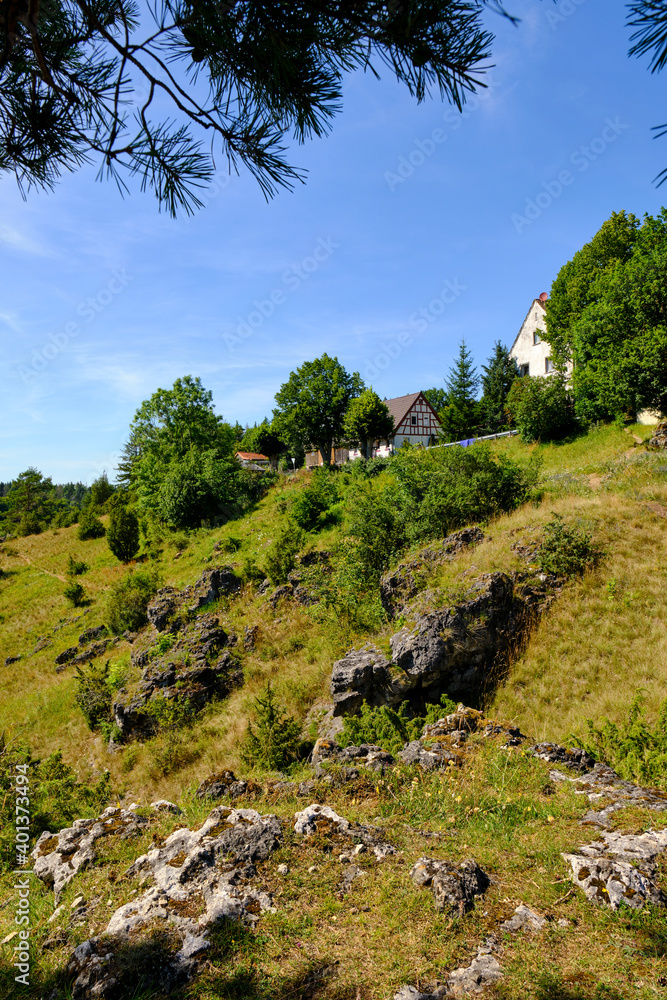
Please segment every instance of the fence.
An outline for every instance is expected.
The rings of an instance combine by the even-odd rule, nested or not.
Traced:
[[[491,440],[509,436],[513,436],[519,433],[519,429],[514,429],[509,431],[501,432],[489,435],[464,440],[429,446],[431,448],[449,447],[457,445],[464,447],[469,446],[480,441]]]

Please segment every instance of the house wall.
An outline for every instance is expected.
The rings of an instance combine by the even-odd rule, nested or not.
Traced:
[[[552,347],[542,338],[538,344],[534,343],[534,333],[542,334],[546,328],[545,311],[537,298],[533,303],[529,312],[510,351],[510,356],[514,358],[521,371],[522,366],[528,365],[528,371],[523,373],[532,376],[543,376],[550,373],[547,369],[546,361],[550,356]]]
[[[393,440],[394,448],[397,449],[407,442],[411,444],[420,444],[424,446],[431,444],[433,438],[438,436],[440,429],[440,425],[432,409],[421,396],[415,402],[397,428]]]

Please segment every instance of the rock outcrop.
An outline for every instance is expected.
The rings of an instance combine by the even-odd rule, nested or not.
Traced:
[[[391,661],[374,645],[351,651],[332,666],[331,689],[335,715],[355,714],[364,701],[374,706],[386,705],[393,706],[407,700],[418,710],[423,710],[424,703],[438,703],[443,693],[471,704],[504,667],[509,651],[519,645],[528,628],[552,599],[552,594],[537,579],[525,578],[520,582],[500,572],[484,575],[475,583],[464,602],[446,609],[433,611],[418,617],[414,627],[402,629],[390,639]]]
[[[145,892],[113,912],[103,937],[90,938],[76,948],[69,963],[68,974],[74,978],[72,993],[73,1000],[95,997],[107,1000],[122,1000],[137,984],[128,980],[122,959],[123,953],[142,928],[160,926],[163,930],[160,956],[152,969],[141,969],[148,973],[145,987],[167,991],[191,977],[210,946],[209,931],[220,920],[233,920],[252,925],[258,921],[261,913],[272,909],[271,896],[251,884],[256,877],[254,862],[266,860],[283,840],[278,817],[246,809],[235,810],[225,806],[214,809],[198,830],[176,829],[161,846],[138,858],[126,872],[126,877],[142,875],[153,883]]]
[[[667,419],[662,419],[657,425],[654,430],[652,435],[647,444],[648,448],[652,450],[663,450],[667,449]]]
[[[173,703],[187,704],[189,711],[199,711],[214,698],[224,697],[235,687],[243,683],[242,668],[227,647],[235,644],[236,638],[227,634],[214,614],[203,614],[188,623],[180,622],[181,630],[172,636],[173,642],[166,653],[160,653],[160,647],[150,636],[142,643],[133,645],[132,660],[134,665],[142,667],[141,679],[136,690],[117,699],[113,706],[114,719],[124,740],[135,738],[144,739],[153,734],[157,728],[156,699],[161,698]]]
[[[479,527],[469,527],[448,536],[440,542],[425,547],[413,558],[400,564],[394,569],[386,572],[382,577],[380,583],[380,594],[382,605],[392,618],[403,609],[407,602],[417,595],[419,591],[418,581],[420,573],[452,559],[460,552],[483,541],[485,536]]]
[[[130,810],[109,807],[96,819],[76,819],[72,826],[61,830],[56,835],[44,830],[39,838],[32,853],[35,875],[48,885],[53,887],[56,904],[65,887],[79,871],[94,863],[96,856],[95,843],[99,838],[114,835],[125,838],[133,835],[147,824],[147,820]]]
[[[647,903],[662,906],[667,905],[667,898],[656,883],[656,859],[667,847],[667,829],[657,831],[650,830],[640,835],[626,835],[616,832],[604,832],[602,840],[584,845],[575,853],[563,853],[563,857],[571,866],[574,884],[582,888],[588,900],[598,905],[605,905],[616,911],[621,903],[634,909],[640,909]]]
[[[229,565],[205,570],[195,584],[180,591],[172,587],[161,588],[149,604],[147,610],[147,616],[150,623],[159,632],[179,630],[185,621],[202,608],[223,596],[238,592],[241,588],[242,582]]]

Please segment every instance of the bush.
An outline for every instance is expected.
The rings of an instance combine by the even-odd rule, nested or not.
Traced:
[[[146,611],[149,602],[160,586],[160,579],[156,572],[138,570],[128,574],[111,587],[106,604],[106,622],[113,634],[122,634],[125,630],[135,631],[148,622]]]
[[[359,716],[349,716],[344,719],[343,730],[337,741],[343,746],[367,743],[377,745],[388,752],[395,754],[403,749],[404,745],[419,738],[425,724],[432,723],[456,710],[456,703],[443,694],[438,705],[428,705],[425,716],[412,716],[407,703],[403,702],[397,710],[384,706],[372,708],[364,702]]]
[[[76,772],[62,761],[62,751],[57,751],[41,762],[33,758],[30,747],[15,740],[8,741],[3,733],[0,737],[0,871],[18,867],[23,859],[17,853],[15,840],[16,830],[14,825],[16,798],[10,791],[21,787],[21,775],[28,781],[30,803],[30,825],[28,829],[32,844],[45,829],[56,833],[75,819],[96,816],[108,802],[111,795],[110,776],[106,771],[96,782],[78,783]]]
[[[251,767],[259,766],[272,770],[283,770],[296,760],[300,742],[301,727],[293,717],[286,714],[285,710],[275,701],[270,682],[263,693],[255,699],[255,708],[256,730],[249,722],[240,747],[240,758]]]
[[[71,577],[81,575],[87,572],[89,568],[88,564],[83,561],[76,561],[70,553],[68,560],[68,563],[66,572],[68,577]]]
[[[575,527],[566,527],[561,515],[554,514],[552,520],[544,526],[544,539],[538,550],[539,565],[542,570],[560,576],[580,575],[589,567],[595,565],[601,557],[601,550],[593,544],[591,535],[579,530]]]
[[[112,553],[123,563],[127,563],[137,554],[139,547],[139,524],[136,514],[124,506],[113,506],[110,513],[109,526],[107,533],[107,542]]]
[[[339,492],[334,472],[326,468],[322,467],[313,470],[310,484],[299,493],[292,506],[291,516],[298,526],[308,531],[315,531],[325,526],[327,520],[326,513],[339,499]]]
[[[527,377],[515,379],[508,397],[507,407],[513,422],[519,429],[522,440],[528,442],[557,440],[572,432],[575,428],[573,400],[567,390],[564,379],[558,373],[547,377]]]
[[[279,584],[285,583],[288,575],[295,566],[295,559],[303,544],[304,540],[303,533],[299,527],[289,520],[268,548],[265,559],[265,573],[274,583]]]
[[[81,584],[71,580],[64,589],[63,594],[67,600],[71,603],[73,607],[78,607],[83,606],[86,602],[86,593],[84,588]]]
[[[80,516],[77,536],[79,540],[88,540],[102,537],[106,534],[106,529],[97,515],[92,509],[88,509]]]
[[[16,530],[18,535],[22,537],[34,534],[40,534],[43,530],[43,525],[35,512],[28,512],[23,514]]]
[[[604,717],[600,728],[595,727],[591,719],[586,720],[587,737],[582,739],[576,736],[570,737],[595,758],[608,764],[627,780],[656,786],[667,791],[667,698],[661,705],[657,719],[653,727],[645,720],[642,691],[638,691],[632,701],[626,722],[618,725]]]
[[[104,723],[110,723],[112,718],[112,690],[109,682],[110,664],[108,659],[103,666],[90,663],[85,666],[77,666],[75,679],[76,687],[75,701],[81,710],[90,729],[94,731],[99,730]]]

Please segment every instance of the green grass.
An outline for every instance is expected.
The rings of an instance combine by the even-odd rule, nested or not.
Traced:
[[[287,832],[283,848],[259,868],[259,881],[275,895],[276,913],[264,916],[255,931],[227,925],[217,933],[211,966],[175,1000],[213,1000],[221,997],[275,1000],[386,1000],[404,982],[430,989],[448,970],[468,962],[477,944],[522,901],[555,917],[540,936],[521,935],[503,942],[505,978],[487,995],[495,1000],[590,1000],[655,997],[666,968],[667,926],[664,915],[611,914],[587,905],[570,887],[561,853],[595,836],[578,822],[588,805],[565,784],[548,782],[548,766],[490,742],[472,742],[463,767],[441,777],[401,768],[381,780],[373,775],[338,791],[321,785],[318,796],[349,818],[381,825],[400,852],[379,866],[365,854],[358,863],[367,873],[342,900],[337,895],[342,865],[320,842],[304,843]],[[66,913],[74,896],[101,897],[88,926],[72,929],[66,943],[41,952],[41,943],[53,934],[51,894],[40,884],[33,889],[34,965],[34,999],[51,995],[73,946],[104,927],[110,913],[138,887],[123,875],[132,860],[180,823],[198,824],[210,809],[193,796],[201,780],[226,766],[243,775],[238,749],[257,696],[270,682],[278,701],[300,721],[317,702],[326,701],[332,663],[351,645],[371,640],[383,648],[402,622],[378,621],[366,631],[359,621],[284,601],[274,610],[252,585],[211,609],[242,641],[245,625],[259,628],[255,650],[237,649],[246,682],[226,700],[210,704],[192,725],[110,754],[100,736],[90,732],[75,702],[74,669],[55,673],[55,655],[76,642],[83,629],[102,623],[106,590],[125,573],[102,539],[78,542],[75,527],[6,542],[0,554],[0,659],[21,654],[21,661],[0,670],[0,731],[22,735],[42,758],[59,748],[82,782],[106,767],[124,804],[164,797],[180,802],[185,816],[153,818],[149,831],[136,840],[104,843],[99,864],[78,876],[65,892]],[[459,599],[481,573],[523,571],[527,565],[513,545],[536,545],[554,514],[591,535],[604,554],[597,568],[571,580],[538,625],[499,689],[487,692],[486,714],[514,723],[537,738],[564,741],[588,719],[623,722],[636,689],[646,688],[646,714],[652,722],[667,693],[667,522],[667,455],[647,452],[624,431],[609,425],[562,444],[526,446],[515,438],[492,442],[492,449],[523,461],[536,451],[544,461],[535,501],[484,526],[486,541],[432,571],[422,571],[420,584],[439,607]],[[209,531],[167,533],[153,545],[164,583],[178,587],[193,583],[208,565],[233,564],[239,572],[248,557],[261,565],[294,497],[309,483],[306,473],[282,479],[247,517]],[[416,857],[430,855],[456,860],[473,855],[494,879],[485,899],[462,921],[435,915],[430,891],[414,887],[407,874]],[[92,604],[72,610],[63,595],[69,555],[90,567],[83,580]],[[308,803],[268,793],[242,804],[281,815],[288,830],[295,811]],[[632,832],[665,824],[664,815],[622,809],[613,819],[617,828]],[[129,666],[130,646],[122,640],[107,653],[117,677],[136,682],[137,670]],[[307,537],[309,546],[334,551],[346,531],[344,522]],[[11,882],[3,881],[0,896],[0,939],[12,929]],[[7,964],[11,946],[0,947],[0,998],[16,996]],[[284,860],[290,875],[281,878],[275,867]],[[651,428],[635,427],[628,430],[646,438]],[[420,829],[441,835],[426,839]],[[33,653],[42,638],[49,645]]]

